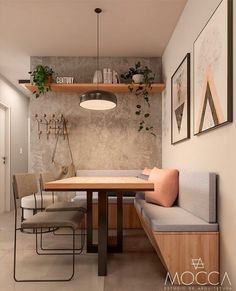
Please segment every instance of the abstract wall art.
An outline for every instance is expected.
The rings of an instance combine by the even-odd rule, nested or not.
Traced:
[[[196,135],[210,130],[231,122],[233,118],[232,95],[232,10],[232,0],[222,0],[219,5],[203,29],[198,36],[194,43],[193,50],[194,55],[193,60],[194,65],[193,74],[194,122],[194,134]]]
[[[190,138],[190,54],[188,53],[172,76],[171,81],[171,144],[175,144]]]

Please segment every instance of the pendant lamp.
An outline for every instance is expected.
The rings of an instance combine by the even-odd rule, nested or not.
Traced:
[[[102,90],[99,90],[99,85],[97,79],[97,89],[95,90],[88,91],[81,95],[80,100],[80,106],[86,109],[93,110],[106,110],[115,108],[117,104],[117,100],[116,95],[111,92]],[[102,11],[102,9],[101,8],[97,8],[94,10],[97,15],[97,72],[99,69],[99,15]]]

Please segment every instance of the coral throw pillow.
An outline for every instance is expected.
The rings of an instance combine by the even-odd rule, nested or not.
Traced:
[[[174,169],[159,169],[155,167],[156,168],[153,168],[149,176],[149,181],[153,181],[155,190],[153,191],[146,191],[145,194],[145,198],[146,202],[148,202],[160,205],[166,207],[171,207],[174,203],[177,197],[179,189],[179,180],[178,178],[179,174],[178,170]]]
[[[142,172],[142,174],[147,175],[149,176],[152,170],[152,169],[145,167],[145,168]]]

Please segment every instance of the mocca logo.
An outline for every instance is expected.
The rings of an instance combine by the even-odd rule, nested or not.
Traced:
[[[231,282],[229,276],[227,272],[225,272],[222,278],[222,280],[215,278],[220,278],[219,273],[218,271],[214,271],[208,272],[204,271],[205,267],[205,265],[201,257],[196,259],[192,259],[192,263],[191,264],[197,272],[186,271],[182,273],[180,273],[176,272],[173,277],[169,272],[168,272],[165,279],[165,285],[169,285],[169,283],[172,285],[190,286],[191,285],[204,286],[208,285],[215,286],[227,286],[227,290],[231,290]],[[220,290],[224,290],[222,289],[217,289]]]

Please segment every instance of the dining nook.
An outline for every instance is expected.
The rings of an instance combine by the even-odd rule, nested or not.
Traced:
[[[236,291],[236,270],[235,191],[236,139],[234,90],[233,86],[236,81],[234,48],[236,0],[88,0],[0,0],[0,291],[217,291]]]

